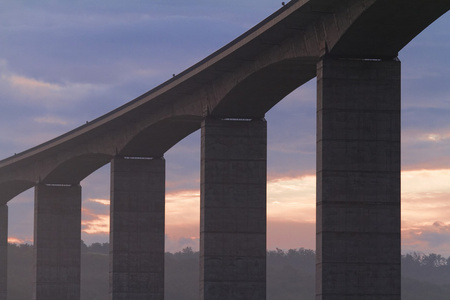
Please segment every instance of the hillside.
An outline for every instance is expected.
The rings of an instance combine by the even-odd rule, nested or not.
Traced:
[[[279,250],[267,252],[267,300],[314,300],[314,289],[315,255],[314,251],[301,248],[285,251]],[[402,256],[402,300],[421,300],[425,299],[442,300],[447,300],[450,293],[450,258],[445,258],[437,254],[426,255],[418,253],[413,253]],[[187,248],[177,253],[167,253],[165,258],[166,266],[166,300],[198,300],[199,253]],[[81,300],[108,300],[108,260],[109,244],[103,244],[95,243],[90,246],[82,245],[82,251]],[[8,294],[10,300],[29,300],[32,296],[31,284],[32,280],[32,265],[33,247],[29,245],[20,245],[10,244],[8,260],[9,265]]]

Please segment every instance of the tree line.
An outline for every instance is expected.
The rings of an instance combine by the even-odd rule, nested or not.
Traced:
[[[315,251],[301,248],[285,251],[278,249],[267,252],[267,300],[313,300],[315,296]],[[450,293],[450,259],[434,253],[428,255],[416,252],[402,256],[402,300],[421,300],[425,299],[448,300]],[[197,300],[199,296],[199,252],[195,252],[190,248],[186,248],[179,252],[165,254],[165,300]],[[81,260],[82,264],[81,283],[81,300],[108,300],[109,270],[109,243],[95,243],[89,246],[82,243],[82,251]],[[26,244],[9,244],[8,252],[8,300],[28,300],[32,298],[33,246]]]

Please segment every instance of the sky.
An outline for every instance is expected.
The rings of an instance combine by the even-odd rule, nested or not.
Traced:
[[[242,34],[281,7],[281,0],[214,0],[156,0],[152,1],[86,0],[73,1],[61,0],[0,0],[0,160],[62,134],[104,114],[168,80]],[[448,12],[418,36],[398,54],[402,64],[402,252],[432,252],[450,256],[450,58],[450,15]],[[267,245],[269,249],[315,248],[315,168],[316,84],[314,79],[289,95],[266,114],[268,125],[268,197],[267,201],[268,229]],[[166,251],[177,251],[188,246],[198,250],[199,234],[200,134],[195,132],[166,152]],[[109,241],[109,164],[82,180],[83,194],[82,238],[87,244]],[[33,188],[19,195],[9,202],[9,241],[14,242],[33,242]]]

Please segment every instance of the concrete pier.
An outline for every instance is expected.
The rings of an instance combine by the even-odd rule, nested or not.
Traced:
[[[52,185],[40,184],[35,187],[34,254],[34,285],[33,300],[53,300],[57,299],[72,300],[79,300],[80,296],[81,224],[81,185]]]
[[[266,300],[266,168],[267,132],[265,120],[219,120],[207,118],[202,124],[201,173],[201,223],[200,260],[200,299],[205,300]]]
[[[127,158],[115,157],[111,163],[111,219],[110,242],[110,300],[164,300],[164,266],[165,210],[165,158]]]
[[[8,237],[8,208],[6,204],[1,204],[0,207],[0,300],[7,300],[7,259]]]
[[[317,166],[317,287],[316,300],[400,300],[400,107],[400,63],[397,59],[386,60],[337,59],[326,57],[318,63]]]

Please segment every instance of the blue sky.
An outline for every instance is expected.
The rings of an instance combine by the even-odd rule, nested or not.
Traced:
[[[4,0],[0,5],[0,158],[6,158],[73,129],[127,102],[169,79],[234,39],[281,7],[281,1],[222,1],[191,0],[129,1],[25,1]],[[450,15],[446,14],[428,28],[399,53],[402,64],[402,118],[403,220],[403,251],[437,252],[450,255],[450,164],[450,61],[447,56],[450,51]],[[269,218],[268,247],[314,247],[314,200],[315,148],[315,79],[285,98],[266,115],[268,123],[268,212]],[[166,154],[167,168],[167,250],[175,250],[181,247],[198,245],[198,203],[200,140],[198,132],[179,143]],[[105,166],[83,181],[83,239],[88,242],[107,241],[107,222],[109,190],[109,167]],[[33,205],[33,190],[20,195],[10,202],[9,236],[28,242],[32,239]]]

